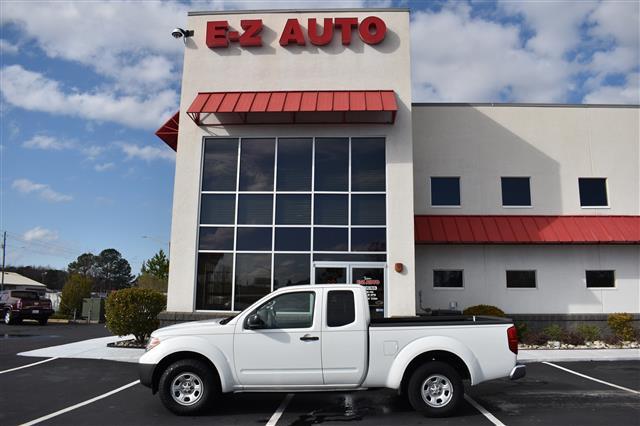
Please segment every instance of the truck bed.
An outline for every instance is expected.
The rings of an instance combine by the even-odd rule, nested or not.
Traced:
[[[380,318],[371,319],[370,323],[370,327],[392,327],[425,326],[457,326],[503,324],[511,324],[512,320],[508,318],[485,316],[457,315],[449,316],[422,316],[402,317]]]

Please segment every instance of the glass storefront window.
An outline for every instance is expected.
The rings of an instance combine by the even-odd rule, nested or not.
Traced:
[[[234,306],[235,310],[240,310],[244,309],[260,298],[267,294],[271,291],[271,254],[237,254],[235,268],[235,295]]]
[[[198,257],[197,291],[196,298],[196,309],[203,310],[231,310],[233,258],[233,253],[201,253]]]
[[[236,191],[237,167],[238,145],[238,139],[214,138],[205,140],[202,186],[202,191]]]
[[[274,289],[287,285],[310,284],[312,275],[320,282],[346,282],[350,275],[340,276],[341,268],[314,275],[313,263],[324,260],[342,263],[353,262],[386,262],[386,214],[385,139],[380,137],[266,138],[251,138],[207,137],[204,142],[198,253],[197,309],[239,311]]]

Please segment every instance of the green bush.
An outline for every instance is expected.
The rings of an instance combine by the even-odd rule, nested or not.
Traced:
[[[576,332],[586,341],[594,342],[601,339],[601,333],[600,328],[594,325],[581,324],[577,327]]]
[[[487,316],[505,317],[505,313],[500,309],[494,306],[488,305],[484,305],[480,304],[482,305],[477,305],[466,308],[463,312],[464,315]]]
[[[563,337],[565,334],[564,330],[557,324],[552,324],[544,329],[543,332],[551,341],[561,341]]]
[[[615,337],[622,341],[629,341],[634,340],[635,336],[635,332],[632,324],[633,318],[631,314],[625,313],[615,313],[608,316],[607,322]]]
[[[158,328],[159,324],[157,317],[159,313],[165,309],[166,305],[166,296],[154,290],[138,288],[128,288],[111,293],[106,301],[105,310],[106,324],[108,329],[115,334],[122,336],[123,335],[133,334],[137,342],[141,344],[145,342],[153,331]]]
[[[529,333],[527,324],[523,322],[515,322],[515,327],[516,325],[518,340],[523,341],[526,335]]]
[[[92,282],[90,278],[82,275],[73,274],[69,276],[62,290],[60,306],[60,313],[72,317],[75,309],[77,317],[82,313],[82,305],[83,299],[91,296]]]

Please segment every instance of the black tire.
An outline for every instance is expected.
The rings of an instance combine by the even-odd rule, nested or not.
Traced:
[[[41,318],[37,320],[41,326],[46,326],[48,321],[48,318]]]
[[[463,399],[464,389],[460,375],[453,367],[443,362],[433,361],[420,366],[412,375],[409,381],[407,389],[407,395],[410,403],[415,410],[429,417],[443,417],[451,415],[458,407]],[[423,397],[423,387],[425,392]]]
[[[7,325],[12,325],[15,323],[15,319],[11,311],[9,310],[5,310],[3,313],[3,322]]]
[[[220,393],[219,386],[216,374],[211,367],[204,362],[196,359],[186,359],[177,361],[166,368],[160,377],[158,389],[160,398],[164,406],[176,415],[193,415],[202,412],[215,398]],[[185,392],[177,391],[174,395],[172,391],[172,386],[179,382],[188,384]],[[184,396],[191,391],[190,395]],[[182,400],[182,403],[177,400]]]

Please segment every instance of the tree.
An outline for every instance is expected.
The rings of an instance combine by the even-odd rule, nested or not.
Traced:
[[[97,277],[98,289],[103,290],[121,289],[129,287],[134,277],[131,273],[131,267],[128,261],[122,257],[117,250],[110,248],[102,251],[97,257],[96,265],[97,269]]]
[[[91,296],[92,281],[89,277],[78,274],[71,274],[69,277],[62,290],[60,307],[60,311],[64,314],[71,316],[75,311],[78,316],[81,312],[83,299]]]
[[[143,272],[137,279],[136,285],[140,288],[147,289],[152,289],[163,293],[167,293],[168,283],[168,278],[163,278],[157,277],[157,276],[147,272]]]
[[[169,271],[169,260],[161,248],[152,258],[142,263],[141,274],[150,274],[162,279],[167,279]]]
[[[89,252],[80,255],[76,260],[68,265],[68,270],[69,274],[76,274],[81,275],[87,277],[96,277],[96,269],[97,257],[93,254]]]
[[[129,287],[133,278],[131,274],[131,267],[128,261],[115,249],[111,248],[104,250],[97,255],[90,253],[85,253],[79,256],[76,261],[69,264],[68,269],[70,274],[76,274],[91,278],[93,279],[96,291],[105,291]]]

